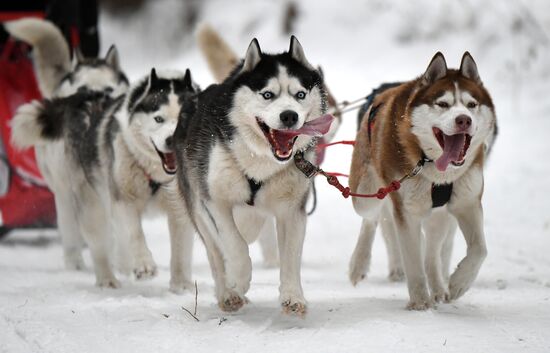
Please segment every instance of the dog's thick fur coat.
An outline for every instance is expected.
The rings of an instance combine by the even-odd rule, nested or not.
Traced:
[[[483,229],[483,215],[481,201],[483,190],[483,170],[485,143],[493,133],[495,124],[494,108],[490,97],[480,80],[476,65],[469,53],[465,53],[459,70],[448,69],[443,54],[437,53],[425,73],[417,79],[387,90],[375,98],[358,131],[350,175],[351,191],[359,193],[373,193],[380,187],[409,173],[424,156],[434,162],[427,162],[419,175],[404,182],[400,190],[383,202],[376,199],[353,198],[354,209],[363,219],[359,239],[350,264],[350,279],[355,284],[365,276],[370,258],[370,248],[379,219],[385,235],[389,235],[389,254],[395,257],[396,248],[400,250],[410,295],[409,308],[419,310],[429,308],[436,302],[457,299],[467,291],[474,280],[487,253]],[[468,248],[466,257],[462,260],[446,285],[444,276],[450,255],[447,244],[454,232],[455,217],[465,237]],[[453,183],[451,199],[445,206],[432,210],[431,190],[433,185],[439,185]],[[426,249],[422,233],[422,225],[426,235]],[[399,260],[391,257],[390,262]]]

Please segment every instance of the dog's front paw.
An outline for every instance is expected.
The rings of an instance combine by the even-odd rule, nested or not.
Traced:
[[[407,310],[415,310],[419,311],[426,310],[434,306],[434,304],[428,292],[427,287],[420,285],[410,292],[410,299],[407,305]]]
[[[307,307],[305,298],[301,295],[294,295],[290,294],[288,295],[281,295],[281,303],[282,309],[285,314],[295,315],[300,317],[304,317],[307,311]]]
[[[156,276],[157,272],[157,268],[156,264],[150,255],[148,256],[143,256],[137,259],[133,269],[134,274],[136,279],[141,280],[150,279]]]
[[[355,286],[361,281],[366,278],[367,274],[367,270],[368,264],[365,259],[359,259],[355,256],[353,256],[350,263],[349,272],[349,278],[353,286]]]
[[[432,301],[437,304],[437,303],[448,302],[450,301],[450,293],[443,289],[441,289],[436,291],[432,294]]]
[[[170,291],[176,294],[182,294],[186,291],[189,291],[194,290],[194,285],[195,284],[190,281],[184,280],[177,280],[172,278],[170,281],[169,287]]]
[[[467,292],[471,285],[473,281],[466,276],[462,275],[461,273],[455,272],[450,278],[449,283],[449,287],[450,301],[455,300],[459,298]]]
[[[86,269],[86,267],[83,259],[81,253],[77,252],[79,253],[66,254],[65,257],[65,266],[67,270],[76,271],[82,271]]]
[[[389,272],[388,279],[392,282],[401,282],[405,279],[405,275],[403,269],[399,267],[395,267],[397,268],[391,268]]]
[[[113,276],[114,277],[110,277],[98,278],[95,285],[101,288],[109,288],[116,289],[121,287],[121,283]]]
[[[228,312],[233,312],[238,311],[242,306],[248,302],[245,296],[241,296],[232,290],[227,290],[219,301],[218,304],[221,310]]]
[[[429,297],[428,298],[411,300],[408,303],[406,307],[408,310],[421,311],[427,310],[433,307],[433,303]]]

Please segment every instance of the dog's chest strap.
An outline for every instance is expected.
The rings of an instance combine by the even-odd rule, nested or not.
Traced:
[[[149,186],[151,190],[151,194],[153,195],[157,194],[156,193],[159,189],[162,184],[154,180],[149,178]]]
[[[249,185],[250,191],[250,197],[248,201],[245,202],[250,206],[254,206],[255,202],[255,199],[256,195],[262,186],[262,182],[259,182],[247,176],[247,180]]]
[[[432,202],[432,208],[442,207],[450,201],[453,189],[453,184],[451,183],[449,184],[432,184],[431,192]]]

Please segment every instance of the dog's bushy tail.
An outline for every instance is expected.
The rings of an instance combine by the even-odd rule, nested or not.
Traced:
[[[11,122],[11,141],[14,146],[21,149],[39,145],[43,145],[58,139],[62,137],[64,125],[61,117],[63,107],[57,107],[47,100],[41,102],[36,100],[20,106]]]
[[[35,63],[35,68],[40,89],[43,96],[49,98],[57,87],[61,80],[71,69],[70,49],[60,30],[52,23],[45,20],[33,18],[26,18],[4,23],[5,30],[16,38],[33,46],[33,52]]]
[[[202,24],[197,31],[197,41],[200,49],[207,61],[209,67],[216,81],[221,82],[226,78],[239,63],[240,59],[219,34],[209,24]]]

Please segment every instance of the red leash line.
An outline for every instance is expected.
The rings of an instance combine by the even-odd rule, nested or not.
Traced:
[[[341,140],[343,141],[338,141],[330,143],[318,144],[317,147],[319,149],[325,148],[331,146],[340,144],[345,145],[350,145],[354,146],[355,145],[355,141],[353,140]]]
[[[323,171],[320,168],[318,173],[323,175],[327,178],[327,182],[339,190],[344,198],[348,198],[349,196],[363,198],[374,198],[383,199],[390,193],[399,190],[401,186],[401,181],[397,180],[392,181],[387,187],[381,187],[376,193],[372,194],[366,194],[352,193],[349,187],[344,187],[339,181],[336,176],[330,174]]]

